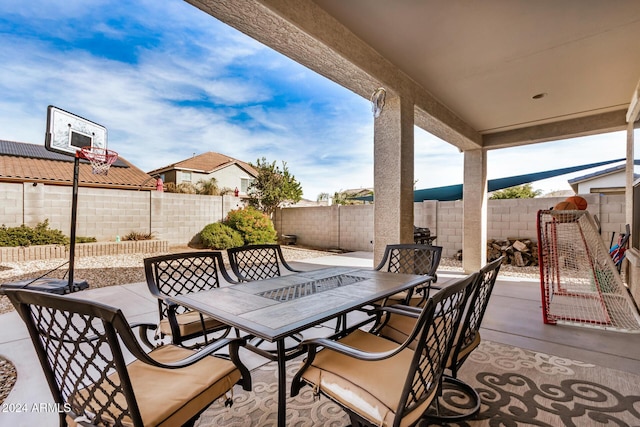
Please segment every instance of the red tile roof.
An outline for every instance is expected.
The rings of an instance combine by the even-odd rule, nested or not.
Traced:
[[[56,185],[73,185],[74,158],[47,152],[44,146],[0,140],[0,182],[35,182]],[[156,179],[141,170],[120,156],[118,161],[111,167],[107,176],[97,175],[92,174],[91,166],[86,160],[80,160],[79,171],[79,186],[86,187],[153,190],[156,185]]]

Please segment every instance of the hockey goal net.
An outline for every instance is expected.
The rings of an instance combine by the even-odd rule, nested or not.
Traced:
[[[542,305],[544,322],[549,324],[564,323],[628,332],[640,332],[640,316],[636,307],[612,260],[593,219],[588,211],[576,210],[543,210],[538,212],[537,222]]]

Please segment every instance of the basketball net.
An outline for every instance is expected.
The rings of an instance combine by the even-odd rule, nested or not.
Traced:
[[[98,175],[107,175],[111,165],[118,159],[118,153],[114,151],[101,148],[92,147],[83,147],[80,151],[81,157],[89,161],[92,167],[92,173]]]

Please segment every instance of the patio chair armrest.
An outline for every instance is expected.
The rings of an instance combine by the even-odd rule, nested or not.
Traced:
[[[240,347],[245,345],[245,340],[242,338],[222,338],[196,351],[190,355],[182,359],[170,362],[159,362],[151,356],[153,355],[145,354],[145,357],[137,357],[144,363],[166,369],[177,369],[189,366],[225,347],[228,345],[232,353]]]
[[[281,264],[282,262],[283,267],[292,272],[299,273],[304,271],[302,270],[295,269],[288,264],[284,259],[281,259]]]
[[[141,323],[136,323],[130,324],[131,329],[138,328],[139,332],[138,332],[141,342],[151,350],[157,346],[153,345],[149,339],[148,332],[157,330],[158,326],[154,324],[145,323],[139,322]]]
[[[223,277],[225,281],[229,283],[230,284],[238,284],[242,282],[242,280],[237,280],[231,277],[231,276],[223,265],[219,266],[219,271]]]
[[[384,312],[406,316],[414,318],[418,318],[422,310],[421,308],[407,305],[395,304],[397,305],[379,307],[378,311]]]
[[[251,282],[252,280],[246,277],[241,273],[239,271],[235,271],[234,269],[234,273],[237,278],[237,280],[234,280],[234,284],[244,283]]]
[[[315,339],[304,340],[301,344],[301,346],[306,347],[311,357],[311,354],[315,355],[317,351],[318,347],[322,347],[360,360],[371,361],[383,360],[393,356],[403,349],[405,347],[401,345],[391,350],[382,352],[367,352],[331,339],[325,338],[313,338]]]

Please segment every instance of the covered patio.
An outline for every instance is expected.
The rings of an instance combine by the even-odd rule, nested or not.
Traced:
[[[633,130],[638,113],[636,85],[640,76],[640,57],[636,53],[635,41],[640,33],[640,4],[623,0],[610,2],[567,0],[561,2],[491,1],[487,2],[401,1],[280,0],[225,2],[214,0],[186,0],[194,6],[367,99],[374,96],[382,108],[374,126],[375,243],[373,256],[379,261],[386,244],[411,241],[413,220],[414,125],[457,147],[464,155],[464,209],[463,246],[465,271],[475,271],[485,263],[487,170],[487,151],[497,149],[628,129],[626,222],[632,224]]]
[[[588,391],[579,396],[572,396],[559,385],[563,379],[589,383],[586,390],[616,390],[633,401],[634,390],[640,378],[640,345],[636,335],[586,328],[543,324],[541,315],[539,281],[500,274],[481,328],[483,343],[477,356],[459,376],[469,381],[487,379],[487,375],[525,375],[529,367],[538,373],[531,380],[542,390],[547,383],[558,387],[558,404],[571,408],[575,405],[602,406],[602,414],[616,418],[639,421],[636,402],[635,409],[615,393],[608,395],[603,403],[589,402]],[[243,349],[241,356],[254,376],[254,392],[246,397],[239,385],[234,388],[235,405],[231,408],[225,408],[222,401],[215,402],[202,416],[196,425],[205,426],[223,425],[232,421],[245,423],[249,420],[256,425],[275,425],[276,406],[273,396],[273,379],[274,363]],[[0,315],[0,352],[15,363],[19,379],[3,406],[49,404],[53,401],[26,329],[16,312]],[[94,300],[122,308],[130,322],[157,322],[157,307],[144,282],[120,286],[113,286],[75,293],[74,297]],[[356,252],[308,259],[291,263],[296,269],[309,270],[329,266],[373,267],[373,254],[369,252]],[[289,397],[288,422],[313,415],[303,411],[315,411],[338,423],[343,415],[339,410],[330,412],[327,398],[313,399],[310,392],[300,401]],[[3,424],[15,426],[56,425],[57,413],[30,411],[24,412],[5,412],[0,417]],[[526,423],[521,413],[510,413],[509,404],[496,413],[496,400],[485,394],[483,408],[479,420],[469,421],[467,425],[487,425],[489,415],[506,417]],[[549,425],[559,425],[557,416],[534,404],[535,416]],[[461,271],[439,270],[438,283],[444,284],[464,275]],[[328,335],[334,327],[333,323],[306,332],[305,336]],[[587,419],[580,415],[565,415],[579,424]],[[493,390],[504,398],[510,387],[501,387]],[[293,370],[299,366],[295,360],[290,362]],[[480,383],[478,387],[488,393],[487,386]],[[526,402],[523,394],[523,406],[531,405],[533,401]],[[599,413],[589,409],[586,413]],[[536,389],[529,393],[541,393]]]
[[[335,264],[370,268],[378,263],[387,244],[413,242],[413,127],[419,127],[458,147],[464,154],[464,181],[463,272],[439,271],[439,280],[445,283],[481,267],[486,261],[487,150],[628,129],[626,222],[632,223],[633,130],[638,114],[636,83],[640,74],[640,56],[634,53],[640,30],[640,3],[625,1],[608,2],[576,0],[540,2],[465,2],[426,1],[421,3],[360,0],[249,0],[226,2],[215,0],[186,0],[198,8],[362,96],[384,96],[372,146],[375,156],[375,239],[373,252],[337,255],[294,263],[302,271]],[[535,364],[543,367],[531,386],[557,388],[565,377],[570,381],[574,371],[582,371],[578,384],[587,382],[613,392],[595,412],[631,424],[639,422],[636,387],[640,380],[640,342],[637,335],[579,327],[545,325],[542,321],[539,280],[500,276],[481,330],[486,354],[511,354],[512,371],[505,371],[503,380]],[[16,312],[0,316],[0,353],[16,363],[19,378],[5,405],[52,403],[52,399],[25,328]],[[129,321],[157,322],[157,305],[143,282],[79,292],[76,297],[94,299],[122,309]],[[15,426],[54,425],[58,414],[45,411],[9,411],[1,415],[0,422]],[[240,404],[229,410],[219,404],[215,414],[204,413],[199,426],[217,425],[221,412],[243,409]],[[246,352],[242,355],[253,374],[264,368],[266,360]],[[460,373],[466,378],[479,380],[479,374],[496,372],[497,365]],[[545,425],[559,425],[568,418],[544,413]],[[509,411],[508,403],[503,412],[525,424],[529,418],[521,417],[523,410]],[[266,408],[264,418],[251,419],[258,424],[272,424],[274,417]],[[332,325],[314,330],[309,333],[326,334]],[[487,425],[482,418],[467,425]],[[572,398],[561,404],[574,405],[577,399]],[[602,384],[614,376],[614,383]]]

